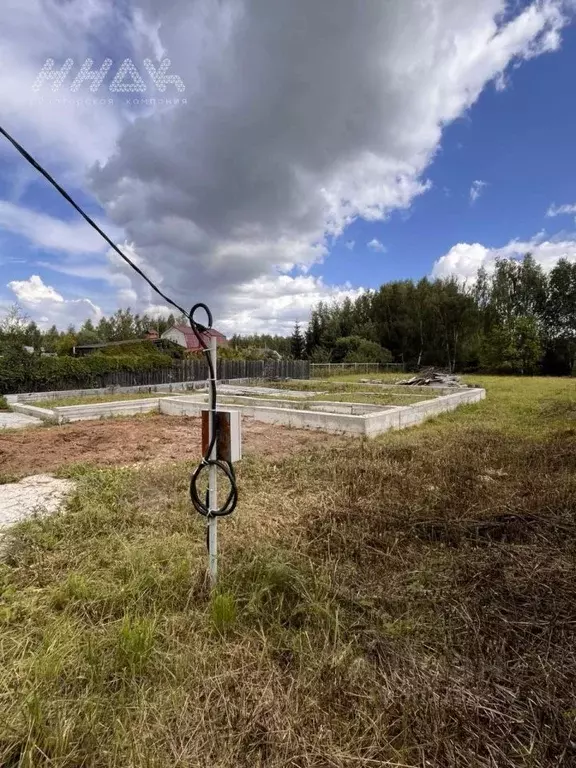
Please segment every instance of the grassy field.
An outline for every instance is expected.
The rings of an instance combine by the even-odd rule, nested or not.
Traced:
[[[568,380],[473,377],[489,391],[487,401],[442,416],[417,429],[386,435],[375,441],[337,440],[285,460],[244,459],[238,467],[241,502],[236,515],[220,525],[222,579],[212,596],[203,580],[206,557],[202,521],[191,513],[186,494],[189,465],[171,464],[151,469],[68,470],[79,482],[66,514],[20,524],[6,542],[0,573],[0,766],[114,767],[339,768],[390,766],[417,768],[550,767],[576,765],[576,382]]]
[[[172,396],[179,393],[165,393],[153,392],[151,393],[132,393],[106,394],[81,397],[68,397],[53,399],[33,401],[31,404],[38,407],[51,409],[57,407],[94,404],[155,398],[171,395]]]

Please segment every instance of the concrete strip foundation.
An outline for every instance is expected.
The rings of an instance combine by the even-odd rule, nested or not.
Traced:
[[[152,412],[158,409],[159,400],[163,398],[148,398],[139,400],[119,401],[107,403],[56,407],[52,409],[40,408],[32,405],[17,403],[11,406],[14,411],[46,421],[50,421],[60,424],[76,421],[87,420],[93,420],[118,416],[128,416]]]
[[[270,397],[276,397],[284,399],[289,398],[294,398],[301,399],[313,396],[318,394],[322,394],[322,387],[318,392],[298,390],[292,390],[261,386],[240,386],[241,382],[235,380],[234,384],[222,384],[219,388],[220,393],[227,395],[242,395],[246,396],[263,395]]]
[[[163,398],[148,398],[144,399],[127,401],[119,401],[107,403],[56,407],[52,410],[59,424],[83,420],[90,420],[122,416],[130,416],[140,414],[149,413],[158,410],[159,403]]]
[[[485,398],[485,390],[480,388],[466,388],[407,406],[383,406],[365,403],[350,403],[319,401],[300,402],[292,400],[271,400],[243,395],[231,395],[230,388],[222,390],[219,402],[220,408],[238,410],[245,417],[268,423],[303,429],[315,429],[332,433],[374,437],[392,429],[401,429],[421,423],[429,418],[457,408],[462,405],[479,402]],[[39,408],[30,404],[14,403],[13,408],[27,415],[61,424],[72,421],[89,420],[146,413],[156,410],[166,415],[185,416],[199,416],[201,410],[206,407],[207,397],[200,393],[196,395],[180,395],[176,397],[154,397],[138,400],[59,407],[51,409]],[[265,394],[265,388],[260,388],[256,393]]]
[[[223,405],[230,406],[245,406],[268,407],[311,411],[319,411],[352,415],[361,415],[366,413],[381,412],[386,406],[363,403],[353,403],[334,401],[311,401],[304,403],[297,400],[290,400],[268,399],[248,396],[221,394],[224,388],[220,388],[218,402]],[[197,395],[195,396],[181,396],[188,402],[208,404],[208,395]]]
[[[275,402],[273,406],[237,405],[219,402],[219,409],[239,410],[242,416],[266,423],[277,424],[303,429],[317,429],[332,433],[362,434],[362,422],[363,416],[354,416],[320,411],[302,410],[281,407],[280,403]],[[206,403],[183,397],[181,398],[163,398],[160,402],[160,412],[168,415],[185,416],[196,416],[200,414],[201,409],[206,408]]]
[[[441,413],[454,410],[462,405],[480,402],[485,398],[485,390],[480,388],[469,388],[407,406],[369,406],[371,411],[363,413],[349,413],[335,412],[335,407],[365,408],[366,404],[317,403],[313,405],[329,406],[330,411],[281,407],[285,403],[275,402],[271,405],[267,401],[243,405],[225,403],[226,398],[221,398],[221,408],[239,409],[243,416],[264,422],[306,429],[319,429],[330,433],[358,435],[369,437],[374,437],[392,429],[401,429],[418,424]],[[161,413],[183,416],[187,415],[192,416],[198,415],[205,404],[202,398],[193,398],[184,396],[176,398],[162,398],[159,403]]]
[[[465,386],[451,387],[445,387],[433,385],[427,385],[409,386],[386,382],[371,382],[361,381],[354,383],[373,392],[383,391],[389,394],[395,394],[403,396],[420,396],[433,393],[435,395],[451,394],[470,388]],[[318,379],[309,379],[307,383],[317,384],[320,389],[323,381]],[[390,392],[393,388],[394,392]]]
[[[198,381],[177,382],[166,384],[97,388],[57,391],[22,393],[5,395],[10,406],[16,403],[29,403],[70,398],[76,398],[124,394],[168,394],[182,392],[188,392],[196,390],[205,390],[207,385],[206,380]],[[248,385],[256,380],[246,378],[245,379],[223,380],[217,382],[224,389],[229,387],[236,392],[240,387],[243,391],[238,394],[245,393]],[[305,397],[314,393],[295,391],[290,394],[295,397]],[[270,393],[287,396],[289,392],[277,389]],[[249,386],[250,391],[258,388]],[[265,388],[269,395],[271,390]]]
[[[16,403],[11,405],[12,411],[46,421],[51,421],[55,419],[53,410],[38,407],[30,404]]]
[[[85,389],[15,394],[6,396],[8,403],[12,405],[16,403],[29,403],[70,398],[76,398],[124,394],[144,394],[186,392],[198,389],[202,390],[206,388],[206,381],[191,381],[168,384],[147,385],[128,387],[116,387]]]
[[[479,402],[486,397],[485,389],[475,388],[464,390],[407,406],[393,406],[384,412],[369,416],[366,421],[366,436],[374,437],[392,429],[402,429],[419,424],[439,414],[455,410],[460,406]]]

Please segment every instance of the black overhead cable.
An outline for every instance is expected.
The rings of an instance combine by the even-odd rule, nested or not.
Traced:
[[[193,306],[189,313],[162,292],[154,282],[125,254],[68,193],[35,159],[32,155],[0,125],[0,134],[6,138],[27,162],[35,168],[129,266],[142,277],[151,288],[168,303],[189,319],[191,327],[206,357],[210,376],[211,400],[211,408],[210,412],[212,437],[200,464],[192,475],[190,490],[191,500],[196,510],[205,517],[224,516],[234,511],[237,501],[237,488],[233,466],[227,461],[211,458],[211,454],[218,437],[216,375],[209,347],[203,335],[212,325],[212,315],[206,304],[198,303]],[[202,471],[210,466],[214,466],[222,471],[230,482],[230,491],[224,504],[218,510],[209,510],[208,501],[202,502],[197,487],[198,480]],[[193,316],[199,308],[205,311],[208,321],[208,326],[198,323]]]
[[[133,269],[147,282],[150,287],[172,306],[179,310],[183,315],[188,316],[187,312],[163,293],[145,273],[127,256],[123,253],[120,249],[111,239],[94,221],[69,194],[11,135],[0,125],[0,132],[15,148],[72,206],[85,220],[129,266]]]

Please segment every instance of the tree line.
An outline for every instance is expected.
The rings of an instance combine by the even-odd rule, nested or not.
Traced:
[[[164,318],[153,318],[146,314],[133,313],[130,308],[117,310],[113,315],[102,317],[96,325],[88,318],[78,329],[71,324],[65,329],[59,329],[54,325],[46,330],[40,329],[37,324],[29,319],[17,304],[12,306],[0,322],[0,348],[8,346],[28,346],[37,352],[54,353],[62,355],[70,354],[74,346],[121,341],[134,341],[142,339],[150,331],[156,331],[159,336],[174,324],[181,322],[187,323],[186,318],[177,317],[171,314]]]
[[[119,309],[111,315],[102,317],[96,325],[89,318],[78,328],[71,324],[65,329],[59,329],[54,325],[44,331],[33,321],[29,319],[19,305],[14,304],[0,321],[0,353],[8,348],[19,350],[26,346],[35,351],[63,356],[70,355],[74,347],[79,346],[123,341],[132,342],[144,339],[149,332],[154,331],[160,336],[173,325],[178,324],[189,325],[189,320],[185,316],[170,314],[165,317],[153,318],[146,314],[133,313],[130,308]],[[291,338],[277,335],[243,335],[235,334],[230,338],[228,347],[220,350],[219,354],[224,357],[260,360],[268,358],[281,358],[286,359],[291,357]]]
[[[340,303],[321,303],[312,311],[310,320],[304,332],[297,323],[291,338],[291,350],[294,357],[308,359],[313,362],[398,362],[413,370],[422,366],[433,366],[462,371],[481,370],[504,373],[567,375],[573,371],[576,357],[576,265],[562,258],[547,275],[530,253],[522,259],[498,259],[492,274],[481,268],[473,285],[467,285],[454,278],[393,281],[363,294],[353,301],[348,298]]]
[[[182,315],[153,318],[146,314],[133,313],[130,308],[119,309],[111,315],[102,317],[96,325],[89,318],[80,326],[69,325],[66,329],[58,329],[55,325],[44,331],[35,322],[30,320],[19,306],[15,303],[0,321],[0,354],[9,348],[19,350],[26,346],[38,353],[56,354],[60,356],[70,356],[75,346],[79,346],[123,341],[134,342],[144,339],[149,332],[154,331],[160,336],[175,324],[189,325],[189,319]],[[232,359],[287,359],[291,357],[291,338],[274,335],[243,335],[235,334],[229,340],[229,346],[218,351],[220,356]],[[167,342],[164,350],[174,354],[176,350]]]
[[[309,360],[313,362],[392,362],[404,364],[408,370],[430,365],[460,371],[485,371],[533,374],[566,375],[572,373],[576,358],[576,265],[562,258],[547,274],[529,253],[522,259],[499,259],[490,275],[481,268],[474,283],[468,285],[454,278],[393,281],[361,294],[357,299],[328,304],[322,301],[313,309],[306,327],[297,323],[291,336],[268,335],[232,336],[224,356],[262,359],[268,356]],[[0,322],[0,355],[7,346],[28,346],[37,351],[67,355],[78,345],[142,339],[148,331],[154,330],[160,335],[174,324],[188,321],[182,317],[153,318],[123,308],[93,324],[89,319],[77,329],[72,326],[60,331],[55,326],[43,331],[15,305]]]

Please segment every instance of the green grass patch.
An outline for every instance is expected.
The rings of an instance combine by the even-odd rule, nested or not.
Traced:
[[[0,573],[0,766],[120,766],[315,767],[400,766],[441,768],[568,765],[575,761],[576,595],[576,430],[573,422],[574,382],[568,380],[474,377],[489,393],[486,401],[440,417],[416,429],[386,434],[374,441],[338,440],[280,461],[251,457],[238,464],[240,504],[236,515],[220,522],[220,582],[212,594],[206,582],[205,526],[187,501],[189,466],[180,464],[142,469],[74,469],[77,490],[64,514],[20,523],[5,541]]]
[[[173,396],[173,393],[162,393],[153,392],[149,393],[105,394],[100,395],[71,397],[66,397],[55,399],[40,400],[32,402],[34,406],[51,409],[55,407],[95,404],[122,401],[128,401],[144,399],[157,398],[167,396]]]
[[[365,403],[379,405],[392,405],[403,406],[412,405],[418,402],[434,399],[440,394],[431,389],[429,393],[411,393],[405,394],[401,392],[386,392],[376,391],[366,392],[364,385],[359,385],[358,391],[347,392],[343,393],[337,392],[329,393],[315,396],[309,399],[309,402],[320,401]]]
[[[389,372],[369,373],[349,373],[339,374],[323,379],[314,379],[309,381],[318,381],[340,383],[359,383],[362,381],[379,382],[387,384],[394,384],[400,381],[410,378],[413,374],[407,373]]]

